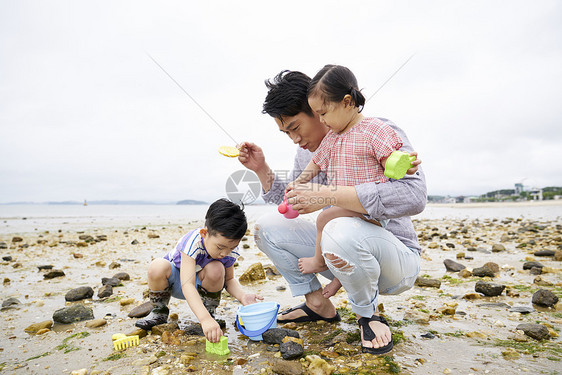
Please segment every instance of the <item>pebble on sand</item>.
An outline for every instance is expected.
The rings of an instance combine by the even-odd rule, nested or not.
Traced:
[[[519,325],[515,328],[524,332],[528,336],[533,338],[537,340],[550,339],[550,334],[547,327],[541,324],[524,323]]]
[[[26,328],[23,330],[27,333],[36,333],[42,329],[46,328],[49,329],[53,326],[53,321],[51,320],[47,320],[39,323],[35,323],[30,325]]]
[[[53,270],[45,274],[44,275],[44,279],[51,279],[65,276],[65,273],[61,270]]]
[[[134,308],[129,312],[128,317],[133,318],[141,318],[146,316],[152,311],[153,307],[152,303],[148,301]]]
[[[65,298],[66,301],[78,301],[80,300],[92,298],[94,291],[91,287],[87,286],[83,286],[81,287],[75,288],[66,293]]]
[[[415,285],[421,287],[425,287],[440,288],[441,284],[441,281],[436,279],[432,279],[418,276],[415,282]]]
[[[239,281],[240,283],[245,284],[249,283],[254,281],[265,280],[265,272],[262,264],[260,263],[257,263],[253,264],[240,276]]]
[[[94,320],[90,320],[85,323],[85,326],[89,328],[97,328],[103,326],[107,324],[107,321],[104,319],[92,319]]]
[[[63,324],[67,324],[85,320],[89,320],[94,319],[94,316],[92,308],[87,307],[81,304],[77,304],[72,306],[63,308],[56,310],[53,314],[53,321]]]
[[[467,267],[457,262],[450,259],[445,259],[443,263],[444,263],[445,266],[447,271],[452,272],[458,272],[466,268]]]
[[[492,297],[501,295],[505,288],[505,285],[503,285],[495,283],[491,283],[482,281],[478,281],[475,285],[475,290],[476,292],[484,294],[486,296]]]
[[[542,306],[549,307],[553,307],[559,300],[559,299],[554,293],[549,290],[545,289],[540,289],[534,293],[532,297],[532,303]]]

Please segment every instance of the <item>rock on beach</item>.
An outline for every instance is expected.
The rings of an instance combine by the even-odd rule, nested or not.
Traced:
[[[121,285],[121,280],[116,278],[104,278],[106,277],[102,278],[102,285],[109,285],[113,287],[117,287],[117,286]]]
[[[65,273],[61,270],[53,270],[45,274],[44,275],[44,279],[51,279],[65,276]]]
[[[484,266],[476,268],[475,267],[472,271],[472,275],[474,276],[483,277],[495,277],[495,273],[493,271],[489,266],[485,265]]]
[[[272,370],[275,374],[284,375],[299,375],[303,374],[303,370],[302,366],[300,362],[296,361],[276,360],[273,365]]]
[[[304,350],[303,346],[293,341],[288,341],[281,344],[280,345],[280,350],[282,357],[286,360],[290,360],[298,358],[302,356],[304,352]]]
[[[46,328],[49,329],[51,328],[53,324],[53,320],[47,320],[42,322],[29,325],[28,327],[24,329],[25,332],[30,333],[36,333],[41,330]]]
[[[415,282],[415,285],[421,287],[425,287],[440,288],[441,284],[441,281],[439,280],[422,277],[418,276]]]
[[[245,284],[249,283],[254,281],[265,280],[265,272],[262,264],[260,263],[257,263],[253,264],[241,275],[239,279],[240,283]]]
[[[13,308],[14,308],[22,303],[16,298],[12,297],[9,298],[2,302],[2,310]]]
[[[97,328],[103,326],[107,324],[107,321],[104,319],[93,319],[95,320],[90,320],[85,323],[85,326],[89,328]]]
[[[123,281],[127,281],[130,280],[130,275],[128,273],[124,272],[119,272],[112,276],[112,278],[118,279]]]
[[[466,268],[467,267],[457,262],[450,259],[445,259],[443,263],[444,263],[445,266],[447,271],[452,272],[458,272]]]
[[[68,324],[80,321],[89,320],[94,319],[94,315],[92,309],[81,304],[77,304],[72,306],[59,309],[54,312],[53,316],[53,320],[58,323],[64,324]]]
[[[538,340],[550,339],[550,334],[547,327],[541,324],[524,323],[519,325],[515,328],[524,332],[528,336]]]
[[[540,289],[534,293],[532,297],[532,303],[542,306],[549,307],[553,307],[557,302],[558,304],[559,299],[554,293],[549,290],[545,289]]]
[[[505,246],[501,244],[494,244],[492,247],[492,252],[500,252],[506,250]]]
[[[523,270],[530,270],[533,268],[542,268],[545,266],[541,263],[536,261],[528,261],[523,264]]]
[[[482,281],[478,281],[475,285],[475,291],[483,294],[490,297],[497,296],[501,295],[505,288],[505,285],[503,285],[495,283],[491,283]]]
[[[112,295],[113,293],[113,287],[110,285],[103,285],[98,291],[98,297],[101,298],[106,298]]]
[[[290,329],[282,328],[271,328],[262,334],[263,340],[266,343],[271,345],[282,344],[284,337],[291,337],[298,338],[300,337],[298,332]]]
[[[553,250],[540,250],[538,251],[537,251],[533,254],[534,256],[543,257],[549,257],[554,256],[556,252]]]
[[[146,316],[152,311],[153,307],[152,303],[148,301],[134,308],[129,312],[128,317],[133,318],[141,318]]]
[[[85,299],[88,299],[92,297],[94,293],[94,291],[91,287],[87,286],[83,286],[81,287],[75,288],[69,291],[65,296],[65,300],[68,301],[77,301]]]

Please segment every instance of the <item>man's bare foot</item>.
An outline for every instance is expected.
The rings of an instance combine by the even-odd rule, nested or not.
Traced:
[[[328,269],[323,260],[319,260],[313,257],[306,258],[300,258],[298,262],[298,266],[301,273],[305,274],[316,273],[324,271]]]
[[[381,322],[377,321],[369,321],[369,326],[372,330],[376,336],[373,340],[369,341],[363,338],[363,331],[361,328],[361,336],[362,346],[369,348],[380,348],[388,345],[392,339],[390,328],[386,325]]]
[[[319,289],[306,295],[305,294],[306,305],[317,314],[322,317],[326,318],[331,319],[337,315],[336,309],[330,300],[323,298],[321,294],[321,289]],[[294,310],[288,313],[278,315],[278,322],[282,324],[285,321],[291,321],[300,318],[306,318],[308,314],[304,310],[300,308],[295,308]]]
[[[337,291],[341,288],[342,284],[340,282],[337,278],[334,278],[330,283],[323,288],[322,294],[324,298],[329,298],[337,293]]]

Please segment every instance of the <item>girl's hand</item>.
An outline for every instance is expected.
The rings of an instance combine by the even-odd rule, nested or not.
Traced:
[[[408,169],[406,173],[409,175],[415,174],[418,170],[418,166],[423,162],[421,160],[417,158],[418,153],[414,151],[409,154],[411,156],[416,156],[416,160],[415,160],[411,163],[412,165],[412,167]]]
[[[294,189],[298,184],[297,180],[296,180],[294,181],[293,181],[287,184],[287,185],[285,189],[285,193],[287,193],[289,191]]]
[[[287,202],[292,205],[292,208],[302,214],[314,212],[323,208],[323,207],[335,204],[331,198],[328,189],[331,187],[314,183],[308,183],[306,184],[301,184],[294,186],[291,190],[287,192]]]
[[[207,340],[213,343],[218,343],[223,333],[218,323],[210,316],[209,319],[205,319],[200,322],[205,336]]]
[[[253,143],[247,142],[243,142],[237,146],[240,152],[238,159],[245,167],[257,173],[267,167],[263,151],[260,147]]]
[[[240,301],[244,306],[247,305],[251,304],[256,303],[264,299],[262,296],[256,294],[252,294],[249,293],[245,294],[241,297]]]

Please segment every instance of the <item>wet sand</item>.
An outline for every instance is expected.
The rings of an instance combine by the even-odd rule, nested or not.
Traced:
[[[532,306],[532,294],[540,288],[547,289],[562,297],[561,262],[551,257],[537,257],[532,254],[538,250],[561,250],[562,221],[500,220],[440,220],[416,219],[415,223],[424,251],[420,275],[441,281],[440,288],[415,287],[399,296],[380,296],[384,313],[392,323],[394,336],[401,341],[382,363],[372,356],[355,353],[357,342],[343,343],[347,333],[354,333],[358,329],[353,319],[336,324],[300,324],[295,327],[303,338],[305,352],[319,354],[340,373],[385,373],[394,369],[413,374],[444,373],[461,374],[526,372],[554,374],[559,372],[562,351],[558,335],[562,322],[560,302],[553,308]],[[185,372],[239,374],[272,373],[273,364],[280,361],[274,347],[252,342],[235,330],[233,323],[239,303],[225,294],[216,315],[226,321],[231,353],[227,358],[205,353],[203,340],[193,336],[181,337],[180,345],[163,344],[161,336],[151,335],[141,339],[140,344],[120,352],[113,351],[111,335],[118,332],[128,333],[134,329],[134,319],[126,317],[130,310],[144,301],[143,294],[146,289],[146,270],[151,260],[166,253],[186,231],[202,223],[193,222],[181,228],[175,225],[102,228],[88,228],[86,232],[71,230],[0,235],[0,242],[5,242],[8,248],[0,250],[1,255],[13,257],[0,263],[3,282],[0,301],[14,297],[21,303],[1,311],[2,331],[0,338],[0,374],[68,374],[85,368],[85,374],[177,374]],[[497,277],[482,279],[505,285],[510,292],[496,297],[462,298],[468,294],[475,294],[475,283],[483,278],[471,276],[464,278],[457,273],[447,272],[442,261],[446,259],[452,259],[472,269],[493,261],[501,267]],[[53,311],[74,304],[84,304],[92,308],[96,319],[103,318],[108,323],[98,328],[87,328],[84,321],[67,325],[56,324],[44,334],[29,334],[24,331],[29,325],[52,319]],[[243,287],[261,294],[268,301],[277,301],[283,309],[302,302],[302,298],[293,298],[287,289],[280,291],[286,284],[281,276],[269,276],[264,280]],[[526,343],[513,340],[516,325],[528,322],[540,322],[550,328],[551,338],[540,342],[528,337]],[[272,264],[259,250],[250,234],[241,245],[249,245],[235,270],[237,278],[253,263]],[[118,272],[127,272],[132,279],[115,288],[113,296],[104,300],[97,297],[102,277],[111,277]],[[170,311],[177,314],[180,329],[197,321],[185,301],[172,300]],[[96,291],[93,298],[78,302],[65,302],[65,293],[78,286],[90,286]],[[540,286],[534,283],[537,276],[522,268],[523,263],[532,259],[542,262],[548,272],[539,275],[548,286]],[[64,271],[66,276],[45,280],[39,265],[51,265]],[[82,234],[93,236],[105,235],[107,240],[78,246]],[[535,311],[529,314],[509,312],[509,308],[499,304],[533,307]],[[333,299],[338,307],[345,309],[347,304],[345,291],[340,291]],[[492,252],[493,244],[504,244],[505,250]],[[133,298],[133,303],[122,306],[121,300]],[[12,242],[14,236],[22,237],[22,242]],[[339,328],[344,332],[332,338]]]

